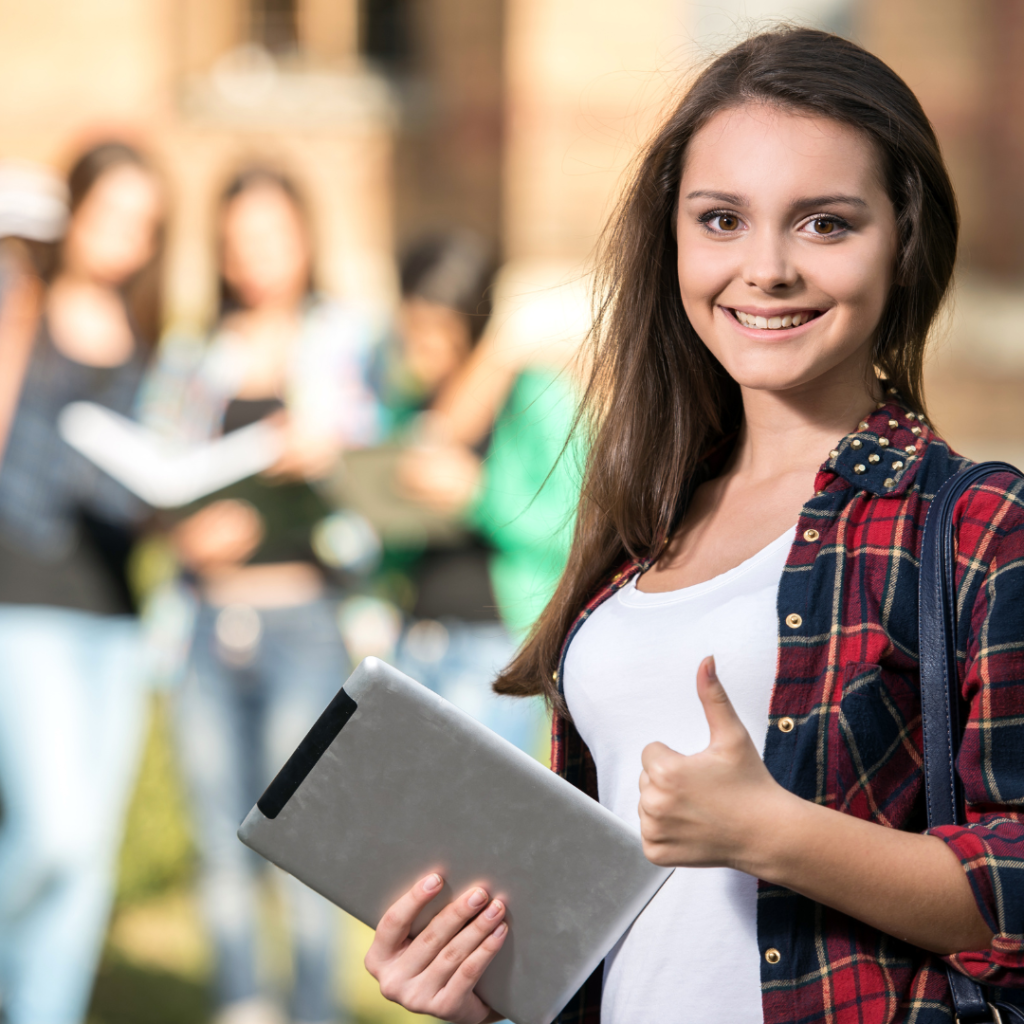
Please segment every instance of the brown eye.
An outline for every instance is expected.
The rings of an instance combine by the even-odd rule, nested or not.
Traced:
[[[827,235],[833,232],[836,226],[834,221],[819,218],[814,221],[814,227],[815,233],[822,235]]]
[[[719,230],[730,232],[737,230],[739,226],[739,222],[736,216],[728,214],[723,214],[718,217]]]

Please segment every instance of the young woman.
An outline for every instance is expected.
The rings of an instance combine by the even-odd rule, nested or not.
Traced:
[[[958,224],[954,197],[929,122],[905,84],[878,60],[848,41],[810,30],[786,30],[754,37],[718,59],[702,74],[646,151],[609,236],[594,375],[587,398],[596,423],[572,554],[560,587],[533,634],[496,687],[504,693],[546,693],[555,710],[554,768],[641,831],[647,856],[677,870],[560,1018],[564,1021],[904,1022],[950,1021],[946,966],[999,986],[1024,984],[1024,630],[1024,511],[1017,479],[995,476],[959,503],[958,620],[962,692],[971,710],[958,767],[968,802],[968,826],[925,830],[918,673],[917,558],[925,515],[939,485],[964,465],[923,418],[922,357],[928,331],[952,277]],[[478,887],[461,895],[411,941],[410,924],[441,883],[430,875],[401,898],[382,919],[366,962],[387,996],[412,1008],[466,1024],[496,1019],[472,988],[507,936],[503,906]]]
[[[270,417],[280,428],[285,452],[270,472],[225,489],[192,511],[173,530],[173,541],[198,597],[198,611],[187,675],[178,700],[179,746],[194,809],[204,911],[215,944],[220,1022],[263,1024],[281,1017],[259,985],[257,936],[259,864],[234,836],[238,824],[332,697],[351,667],[336,624],[331,571],[317,541],[317,527],[331,511],[316,486],[344,447],[364,444],[376,438],[379,410],[365,379],[374,336],[362,315],[315,292],[311,232],[297,192],[288,179],[268,169],[255,168],[239,175],[224,192],[220,213],[221,317],[208,347],[168,344],[149,390],[153,424],[198,442]],[[335,1018],[334,980],[336,916],[329,904],[290,877],[281,876],[294,956],[291,1020],[313,1024]]]
[[[111,142],[88,151],[69,175],[70,218],[50,282],[24,277],[5,293],[0,338],[4,361],[4,402],[0,401],[0,709],[0,783],[4,804],[0,844],[0,999],[10,1024],[73,1024],[84,1020],[110,908],[121,829],[144,725],[144,697],[137,622],[125,578],[126,557],[146,508],[63,442],[57,430],[57,416],[69,401],[88,400],[129,415],[160,322],[155,290],[164,206],[160,182],[140,155],[128,146]],[[17,305],[22,309],[17,325],[5,314]]]

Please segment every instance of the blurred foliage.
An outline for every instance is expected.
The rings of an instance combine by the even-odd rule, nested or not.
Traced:
[[[167,698],[159,694],[153,698],[149,729],[135,792],[129,810],[121,853],[116,906],[122,907],[153,899],[171,890],[190,885],[194,872],[195,853],[190,833],[185,797],[177,767],[170,729],[170,712]]]
[[[207,986],[176,973],[136,964],[108,952],[98,974],[87,1024],[205,1024],[211,1017],[211,1002]]]
[[[154,533],[142,538],[133,548],[127,568],[128,581],[133,594],[141,603],[158,587],[168,582],[174,578],[179,568],[173,545],[165,533]]]

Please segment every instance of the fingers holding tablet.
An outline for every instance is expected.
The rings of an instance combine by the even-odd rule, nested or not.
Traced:
[[[381,919],[365,962],[367,969],[379,983],[383,996],[414,1012],[431,1014],[457,1024],[484,1024],[502,1019],[473,993],[473,988],[490,962],[500,949],[507,934],[504,903],[490,899],[488,893],[479,886],[469,889],[438,913],[416,939],[410,939],[410,930],[418,914],[437,894],[444,882],[438,875],[432,874],[421,880],[390,907]]]

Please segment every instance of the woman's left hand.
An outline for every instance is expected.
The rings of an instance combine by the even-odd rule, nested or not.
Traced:
[[[779,805],[794,798],[771,777],[748,732],[739,718],[715,672],[714,660],[711,656],[702,662],[697,673],[697,691],[710,728],[710,743],[706,749],[694,755],[682,755],[658,741],[643,749],[639,807],[644,853],[653,863],[665,866],[727,866],[749,871],[752,864],[747,852],[755,850],[763,828],[785,819]]]

